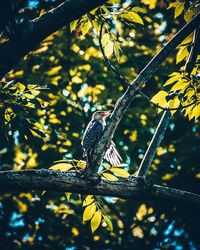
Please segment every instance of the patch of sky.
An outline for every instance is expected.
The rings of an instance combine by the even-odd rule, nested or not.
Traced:
[[[149,129],[149,130],[151,134],[154,134],[155,130],[152,128]]]
[[[196,127],[193,126],[192,128],[192,132],[196,132]]]
[[[15,144],[18,145],[19,143],[19,131],[18,130],[14,132],[13,137],[15,141]]]
[[[175,221],[171,222],[173,223],[170,223],[166,230],[164,231],[164,235],[166,235],[166,236],[170,234],[170,233],[173,229]]]
[[[175,124],[174,123],[170,123],[169,128],[171,129],[169,130],[174,130]]]
[[[78,249],[74,246],[70,247],[66,247],[65,250],[74,250]]]
[[[22,217],[21,219],[22,215],[15,212],[13,212],[11,218],[10,217],[10,221],[9,225],[12,227],[17,228],[15,227],[20,227],[21,225],[21,227],[25,225],[24,220]]]
[[[63,95],[67,97],[70,93],[68,90],[64,89],[62,91]]]

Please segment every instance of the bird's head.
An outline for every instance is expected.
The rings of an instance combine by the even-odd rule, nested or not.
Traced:
[[[112,113],[109,111],[96,111],[93,115],[93,117],[92,118],[97,120],[102,119],[100,120],[105,120],[107,116],[108,116]]]

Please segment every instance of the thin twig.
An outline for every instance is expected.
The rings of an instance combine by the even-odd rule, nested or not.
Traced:
[[[169,111],[165,111],[162,116],[160,121],[157,127],[153,137],[145,154],[139,168],[137,175],[137,177],[140,177],[145,178],[150,167],[153,159],[158,148],[163,138],[167,127],[171,118],[171,115]]]
[[[111,63],[110,61],[105,54],[101,41],[102,37],[102,33],[104,24],[104,21],[103,21],[100,28],[99,43],[101,51],[103,55],[105,61],[108,67],[109,68],[114,72],[118,79],[120,83],[122,83],[124,85],[128,86],[129,84],[129,83],[116,69]]]

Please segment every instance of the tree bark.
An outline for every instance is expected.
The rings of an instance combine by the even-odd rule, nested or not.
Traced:
[[[97,174],[100,165],[108,145],[113,136],[116,129],[122,117],[128,108],[128,107],[138,92],[142,87],[145,84],[160,65],[177,46],[195,29],[199,26],[200,20],[200,12],[195,17],[180,30],[165,46],[161,51],[154,56],[154,57],[141,72],[133,82],[131,86],[129,86],[123,96],[120,98],[118,100],[113,111],[102,136],[99,141],[95,146],[92,159],[91,165],[93,169],[93,175]]]
[[[146,181],[141,178],[123,178],[117,181],[112,181],[102,180],[99,184],[95,186],[89,185],[86,181],[81,178],[79,173],[75,172],[64,172],[53,170],[41,169],[39,170],[5,171],[0,171],[0,190],[8,192],[24,191],[37,190],[57,191],[70,192],[84,194],[90,194],[115,197],[126,198],[124,199],[131,198],[138,200],[153,199],[157,199],[172,200],[177,202],[179,201],[187,203],[194,203],[200,206],[200,195],[184,191],[152,184]]]
[[[8,72],[28,53],[38,46],[40,42],[48,36],[56,31],[62,27],[79,18],[83,15],[95,8],[105,3],[107,0],[67,0],[56,8],[46,13],[40,17],[34,20],[19,25],[16,31],[16,38],[5,42],[0,45],[0,79]]]

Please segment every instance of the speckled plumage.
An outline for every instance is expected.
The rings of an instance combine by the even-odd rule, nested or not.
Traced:
[[[98,141],[101,136],[104,129],[106,125],[105,119],[109,114],[108,112],[104,111],[98,111],[93,114],[92,120],[89,123],[84,133],[83,138],[81,143],[84,151],[82,155],[88,159],[86,160],[88,160],[95,145]],[[117,150],[113,141],[111,141],[110,145],[105,154],[104,158],[113,165],[118,165],[120,164],[122,159]]]

